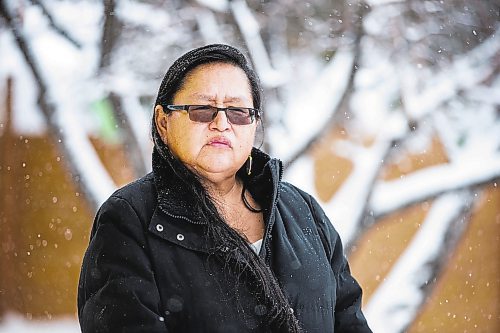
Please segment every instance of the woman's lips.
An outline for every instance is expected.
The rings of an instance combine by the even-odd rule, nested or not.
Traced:
[[[233,147],[232,146],[230,140],[224,137],[214,137],[216,138],[212,138],[208,143],[208,145],[216,147],[229,148]]]

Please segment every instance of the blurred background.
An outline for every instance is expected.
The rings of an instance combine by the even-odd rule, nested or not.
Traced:
[[[500,44],[499,1],[490,0],[312,0],[188,0],[0,0],[0,332],[79,332],[76,314],[76,292],[80,267],[95,212],[101,203],[117,188],[150,171],[151,144],[149,131],[154,99],[163,75],[174,59],[191,48],[218,41],[242,48],[251,60],[265,88],[264,131],[256,144],[286,165],[284,178],[316,196],[342,237],[353,273],[364,288],[364,311],[374,332],[500,332]]]

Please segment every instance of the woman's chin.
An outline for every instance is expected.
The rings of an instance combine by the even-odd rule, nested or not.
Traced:
[[[217,159],[209,161],[204,161],[204,163],[199,164],[196,169],[204,174],[218,174],[222,175],[227,174],[234,175],[239,168],[239,166],[232,160],[224,160]]]

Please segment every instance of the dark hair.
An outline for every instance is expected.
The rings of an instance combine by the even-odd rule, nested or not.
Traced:
[[[216,44],[213,44],[195,49],[188,52],[183,55],[174,62],[165,75],[161,83],[156,100],[155,105],[165,105],[170,104],[173,100],[175,93],[181,89],[188,74],[195,68],[203,64],[218,63],[227,63],[232,64],[240,68],[245,72],[250,84],[254,108],[260,109],[262,105],[262,91],[260,82],[255,72],[250,66],[244,55],[237,49],[228,45]]]
[[[247,285],[258,301],[264,304],[266,309],[267,319],[273,331],[278,332],[301,332],[299,324],[275,276],[264,260],[257,255],[249,246],[246,239],[227,224],[224,219],[218,211],[214,202],[198,177],[173,155],[162,140],[156,127],[154,113],[151,129],[156,152],[161,156],[162,162],[169,165],[190,196],[195,199],[196,204],[193,208],[197,214],[207,221],[207,236],[215,246],[211,251],[211,255],[218,257],[229,269],[238,283],[241,276],[245,276]],[[262,98],[262,90],[258,77],[243,54],[237,49],[229,45],[213,44],[190,51],[178,58],[168,70],[161,83],[155,105],[166,105],[172,102],[175,94],[182,86],[186,78],[193,69],[203,64],[218,63],[230,63],[240,68],[245,72],[250,84],[254,108],[261,108]]]

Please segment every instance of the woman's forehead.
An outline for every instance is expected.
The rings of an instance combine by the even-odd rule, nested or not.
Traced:
[[[245,81],[249,83],[248,78],[244,70],[235,64],[229,63],[215,62],[217,63],[208,63],[199,65],[189,71],[186,76],[186,80],[201,80],[205,79],[210,78],[220,77],[221,80],[229,77],[233,80],[237,79]]]
[[[222,99],[228,102],[240,102],[252,100],[250,83],[246,74],[241,68],[232,64],[222,63],[210,63],[201,65],[193,69],[187,76],[183,85],[176,95],[180,95],[202,101],[214,101]]]

